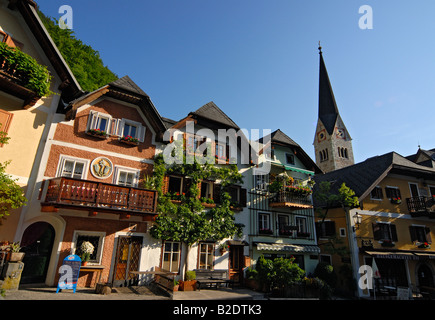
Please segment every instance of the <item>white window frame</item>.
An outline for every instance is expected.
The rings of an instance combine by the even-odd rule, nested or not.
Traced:
[[[138,185],[140,170],[135,169],[126,167],[119,166],[115,166],[114,171],[113,184],[120,185],[120,186],[124,186],[126,185],[119,184],[119,177],[122,172],[124,172],[128,174],[131,173],[135,175],[133,180],[133,184],[131,187],[132,187],[136,188]],[[130,186],[126,186],[126,187],[130,187]]]
[[[87,159],[80,158],[62,155],[60,155],[59,160],[56,176],[57,177],[63,177],[63,172],[66,160],[67,161],[81,162],[85,164],[84,165],[82,175],[83,176],[79,179],[85,180],[87,179],[87,175],[90,161]],[[69,177],[72,178],[74,177]]]
[[[299,232],[309,232],[307,230],[308,225],[308,221],[307,217],[303,216],[295,216],[295,225],[296,225],[298,229],[296,230]],[[300,226],[301,226],[298,222],[298,220],[302,220],[304,221],[303,225],[303,229],[301,231]]]
[[[112,119],[112,116],[108,114],[99,112],[92,110],[91,110],[89,114],[89,117],[86,131],[99,128],[99,125],[102,118],[106,119],[107,123],[104,131],[108,134],[113,134],[112,130],[112,121],[117,119]]]
[[[271,223],[271,213],[259,212],[258,223],[258,230],[263,229],[268,229],[272,230]],[[263,226],[261,226],[260,221],[262,221]]]
[[[257,174],[263,172],[258,170],[253,172],[254,174],[254,188],[255,190],[259,190],[266,191],[268,187],[269,183],[269,174],[264,172],[262,173],[264,174]]]
[[[214,266],[215,254],[214,255],[215,247],[215,243],[207,242],[201,242],[199,243],[198,254],[198,269],[203,270],[214,270]],[[201,258],[204,254],[205,256],[205,263],[202,267],[201,265]],[[205,246],[206,250],[205,251],[201,251],[201,246]],[[211,263],[209,265],[209,259],[208,259],[211,254]],[[211,253],[209,251],[209,247],[211,247]]]
[[[119,136],[124,137],[128,135],[132,136],[132,137],[137,139],[141,142],[144,142],[144,140],[146,132],[146,127],[145,127],[139,122],[122,118],[124,119],[121,119],[119,131]],[[125,125],[134,126],[136,127],[136,132],[135,136],[133,136],[127,133],[124,133],[125,127]]]
[[[291,153],[285,153],[285,158],[286,164],[295,165],[295,155]],[[293,161],[291,162],[289,162],[287,157],[289,156],[292,157]]]
[[[96,260],[90,260],[88,263],[91,265],[101,265],[104,246],[105,236],[106,238],[106,233],[104,232],[88,231],[78,230],[74,230],[73,236],[73,240],[71,243],[71,249],[74,254],[76,253],[77,247],[76,248],[78,237],[81,236],[95,236],[99,237],[99,242],[96,255]]]
[[[384,199],[382,198],[373,198],[372,196],[372,192],[370,192],[370,200],[381,201]],[[383,189],[382,187],[378,185],[379,186],[376,186],[372,189],[374,190],[376,188],[380,188],[383,196]]]
[[[169,270],[167,271],[174,272],[176,271],[178,274],[180,271],[181,250],[181,242],[173,241],[166,241],[163,243],[162,250],[162,259],[161,257],[162,268],[164,268],[164,264],[165,262],[164,257],[165,253],[169,253]],[[174,253],[177,253],[178,257],[178,263],[177,270],[172,270],[173,258]],[[177,242],[179,250],[177,251],[173,251],[173,244]],[[165,251],[166,245],[166,244],[171,243],[171,251]]]

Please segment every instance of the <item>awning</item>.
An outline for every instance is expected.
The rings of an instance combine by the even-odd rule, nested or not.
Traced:
[[[416,255],[422,258],[435,259],[435,253],[413,253]]]
[[[408,252],[393,252],[373,251],[366,251],[365,253],[370,255],[374,257],[374,258],[391,259],[413,260],[417,260],[421,258],[426,257],[432,256],[434,260],[435,259],[435,255],[433,254],[431,255],[426,253]]]
[[[257,250],[264,251],[285,251],[299,253],[311,253],[316,254],[320,253],[320,249],[318,246],[312,245],[298,245],[288,244],[266,243],[257,243],[256,246],[257,246]]]
[[[284,167],[286,170],[298,172],[313,176],[314,176],[315,173],[312,171],[302,169],[288,166],[284,165]]]

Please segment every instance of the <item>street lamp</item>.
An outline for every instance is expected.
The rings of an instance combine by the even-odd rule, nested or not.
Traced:
[[[353,230],[355,233],[355,230],[359,229],[359,227],[362,222],[362,217],[357,211],[356,213],[353,217],[354,223]]]

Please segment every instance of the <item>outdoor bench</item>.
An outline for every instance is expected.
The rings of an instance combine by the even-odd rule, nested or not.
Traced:
[[[234,286],[234,282],[229,279],[227,270],[204,270],[194,270],[196,274],[197,287],[199,291],[202,287],[217,288],[222,284],[228,287],[228,285]]]

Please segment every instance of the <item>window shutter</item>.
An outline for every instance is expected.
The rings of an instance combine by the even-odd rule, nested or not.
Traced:
[[[394,241],[398,241],[397,233],[396,228],[397,227],[393,224],[390,224],[391,235],[392,239],[390,240]]]
[[[430,228],[429,227],[425,227],[426,238],[426,242],[431,243],[432,243],[431,238],[430,232]]]
[[[216,204],[220,204],[221,202],[221,185],[219,184],[213,184],[213,197],[214,201]]]
[[[146,127],[142,125],[139,125],[138,129],[139,131],[138,135],[138,139],[140,142],[144,142],[145,138],[146,131]]]
[[[169,183],[169,176],[165,176],[163,180],[162,191],[163,195],[164,194],[168,193]]]
[[[8,132],[9,127],[13,116],[13,114],[1,109],[0,110],[0,130],[4,132]]]
[[[90,110],[89,117],[86,131],[93,129],[97,128],[96,127],[97,122],[98,118],[98,112]]]
[[[373,230],[374,240],[381,240],[381,230],[379,224],[376,223],[372,223]]]
[[[246,207],[247,205],[247,189],[243,188],[241,188],[240,191],[240,204],[242,207]]]
[[[417,235],[416,228],[413,226],[411,226],[409,227],[411,239],[412,242],[417,241]]]
[[[336,232],[335,225],[335,221],[325,221],[325,232],[327,236],[334,236]]]

